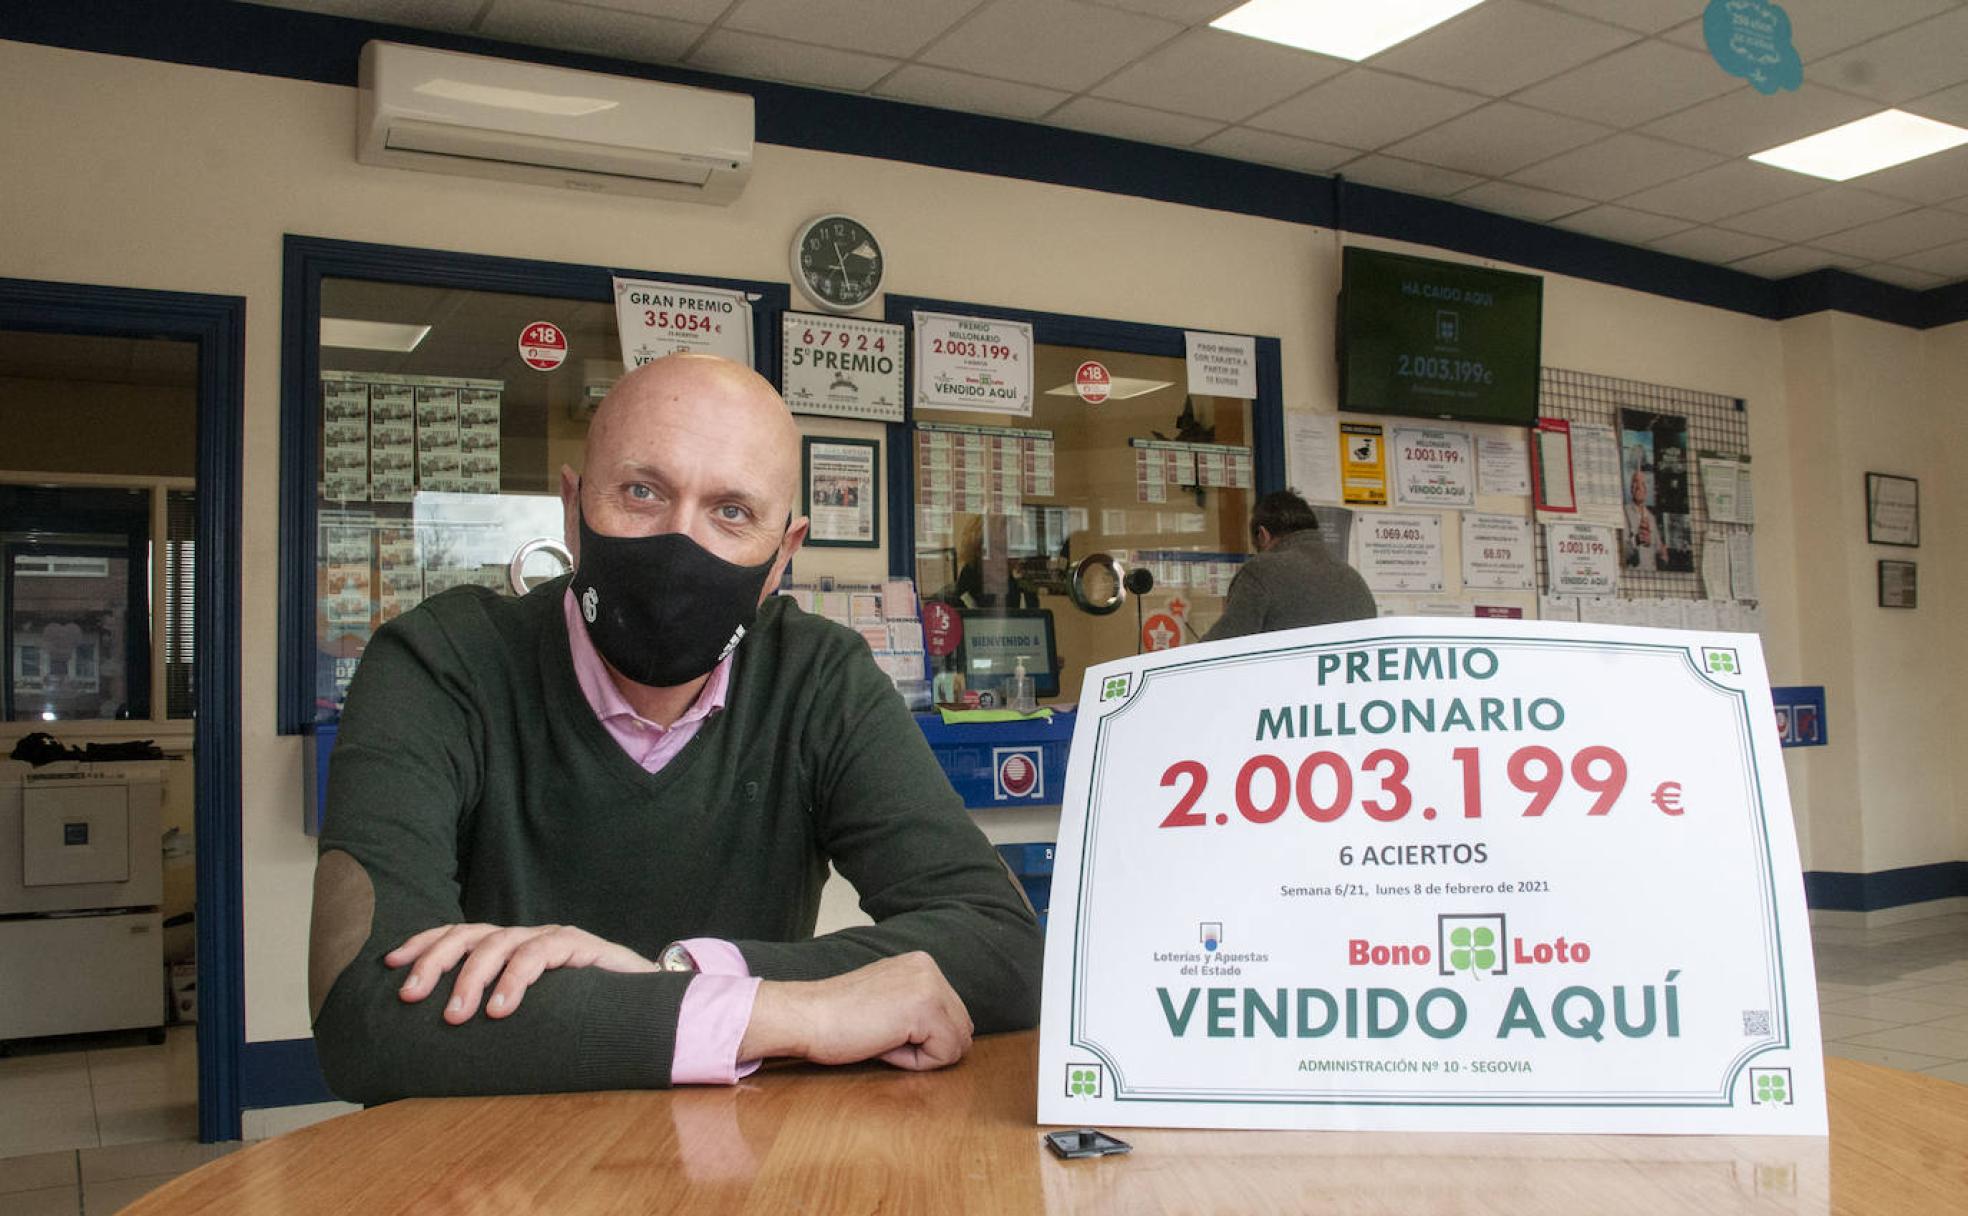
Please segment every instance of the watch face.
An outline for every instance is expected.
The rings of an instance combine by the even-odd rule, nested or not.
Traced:
[[[862,223],[844,215],[829,215],[815,220],[802,228],[793,248],[793,272],[803,291],[817,304],[831,311],[851,311],[867,303],[879,290],[884,270],[883,252],[868,229]]]

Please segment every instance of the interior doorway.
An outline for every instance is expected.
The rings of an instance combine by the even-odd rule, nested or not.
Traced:
[[[42,935],[0,955],[23,999],[0,1005],[0,1039],[31,1046],[59,1073],[64,1046],[81,1051],[86,1088],[47,1100],[33,1122],[44,1137],[79,1131],[83,1109],[99,1143],[168,1139],[228,1140],[239,1137],[239,1059],[242,1048],[238,580],[244,300],[228,297],[0,279],[0,494],[0,756],[32,733],[52,736],[25,749],[44,764],[11,763],[0,777],[0,853],[13,853],[0,882],[0,916],[13,934]],[[107,757],[137,755],[147,739],[157,758],[107,764]]]

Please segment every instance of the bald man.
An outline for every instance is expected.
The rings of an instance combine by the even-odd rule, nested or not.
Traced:
[[[574,572],[516,599],[469,587],[440,594],[376,631],[348,693],[335,750],[316,875],[309,984],[317,1050],[331,1088],[349,1100],[732,1082],[772,1056],[933,1069],[960,1059],[975,1032],[1022,1028],[1036,1021],[1041,939],[1029,905],[963,808],[860,636],[770,595],[808,528],[794,513],[800,443],[792,419],[770,384],[741,365],[678,354],[631,372],[603,400],[590,427],[582,473],[562,469],[561,495]],[[875,924],[812,937],[829,862],[854,885]]]

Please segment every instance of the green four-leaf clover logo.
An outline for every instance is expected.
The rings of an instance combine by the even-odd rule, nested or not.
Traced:
[[[1103,685],[1101,700],[1104,701],[1126,697],[1129,687],[1129,677],[1124,674],[1107,678]]]
[[[1089,1068],[1069,1068],[1069,1096],[1079,1097],[1084,1096],[1090,1097],[1098,1095],[1098,1076],[1096,1070]]]
[[[1451,945],[1450,966],[1457,971],[1468,971],[1474,976],[1483,971],[1488,971],[1496,967],[1497,957],[1493,949],[1496,939],[1492,930],[1482,926],[1472,928],[1466,926],[1453,929],[1448,937]]]
[[[1787,1079],[1782,1073],[1761,1073],[1756,1076],[1756,1101],[1760,1104],[1787,1104],[1789,1100],[1787,1089]]]

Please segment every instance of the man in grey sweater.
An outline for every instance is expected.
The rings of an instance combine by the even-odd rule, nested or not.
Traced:
[[[1267,632],[1376,616],[1375,601],[1363,578],[1347,564],[1331,555],[1320,534],[1313,510],[1299,494],[1286,489],[1263,496],[1253,509],[1250,528],[1256,554],[1232,580],[1223,615],[1202,639],[1212,641]]]

